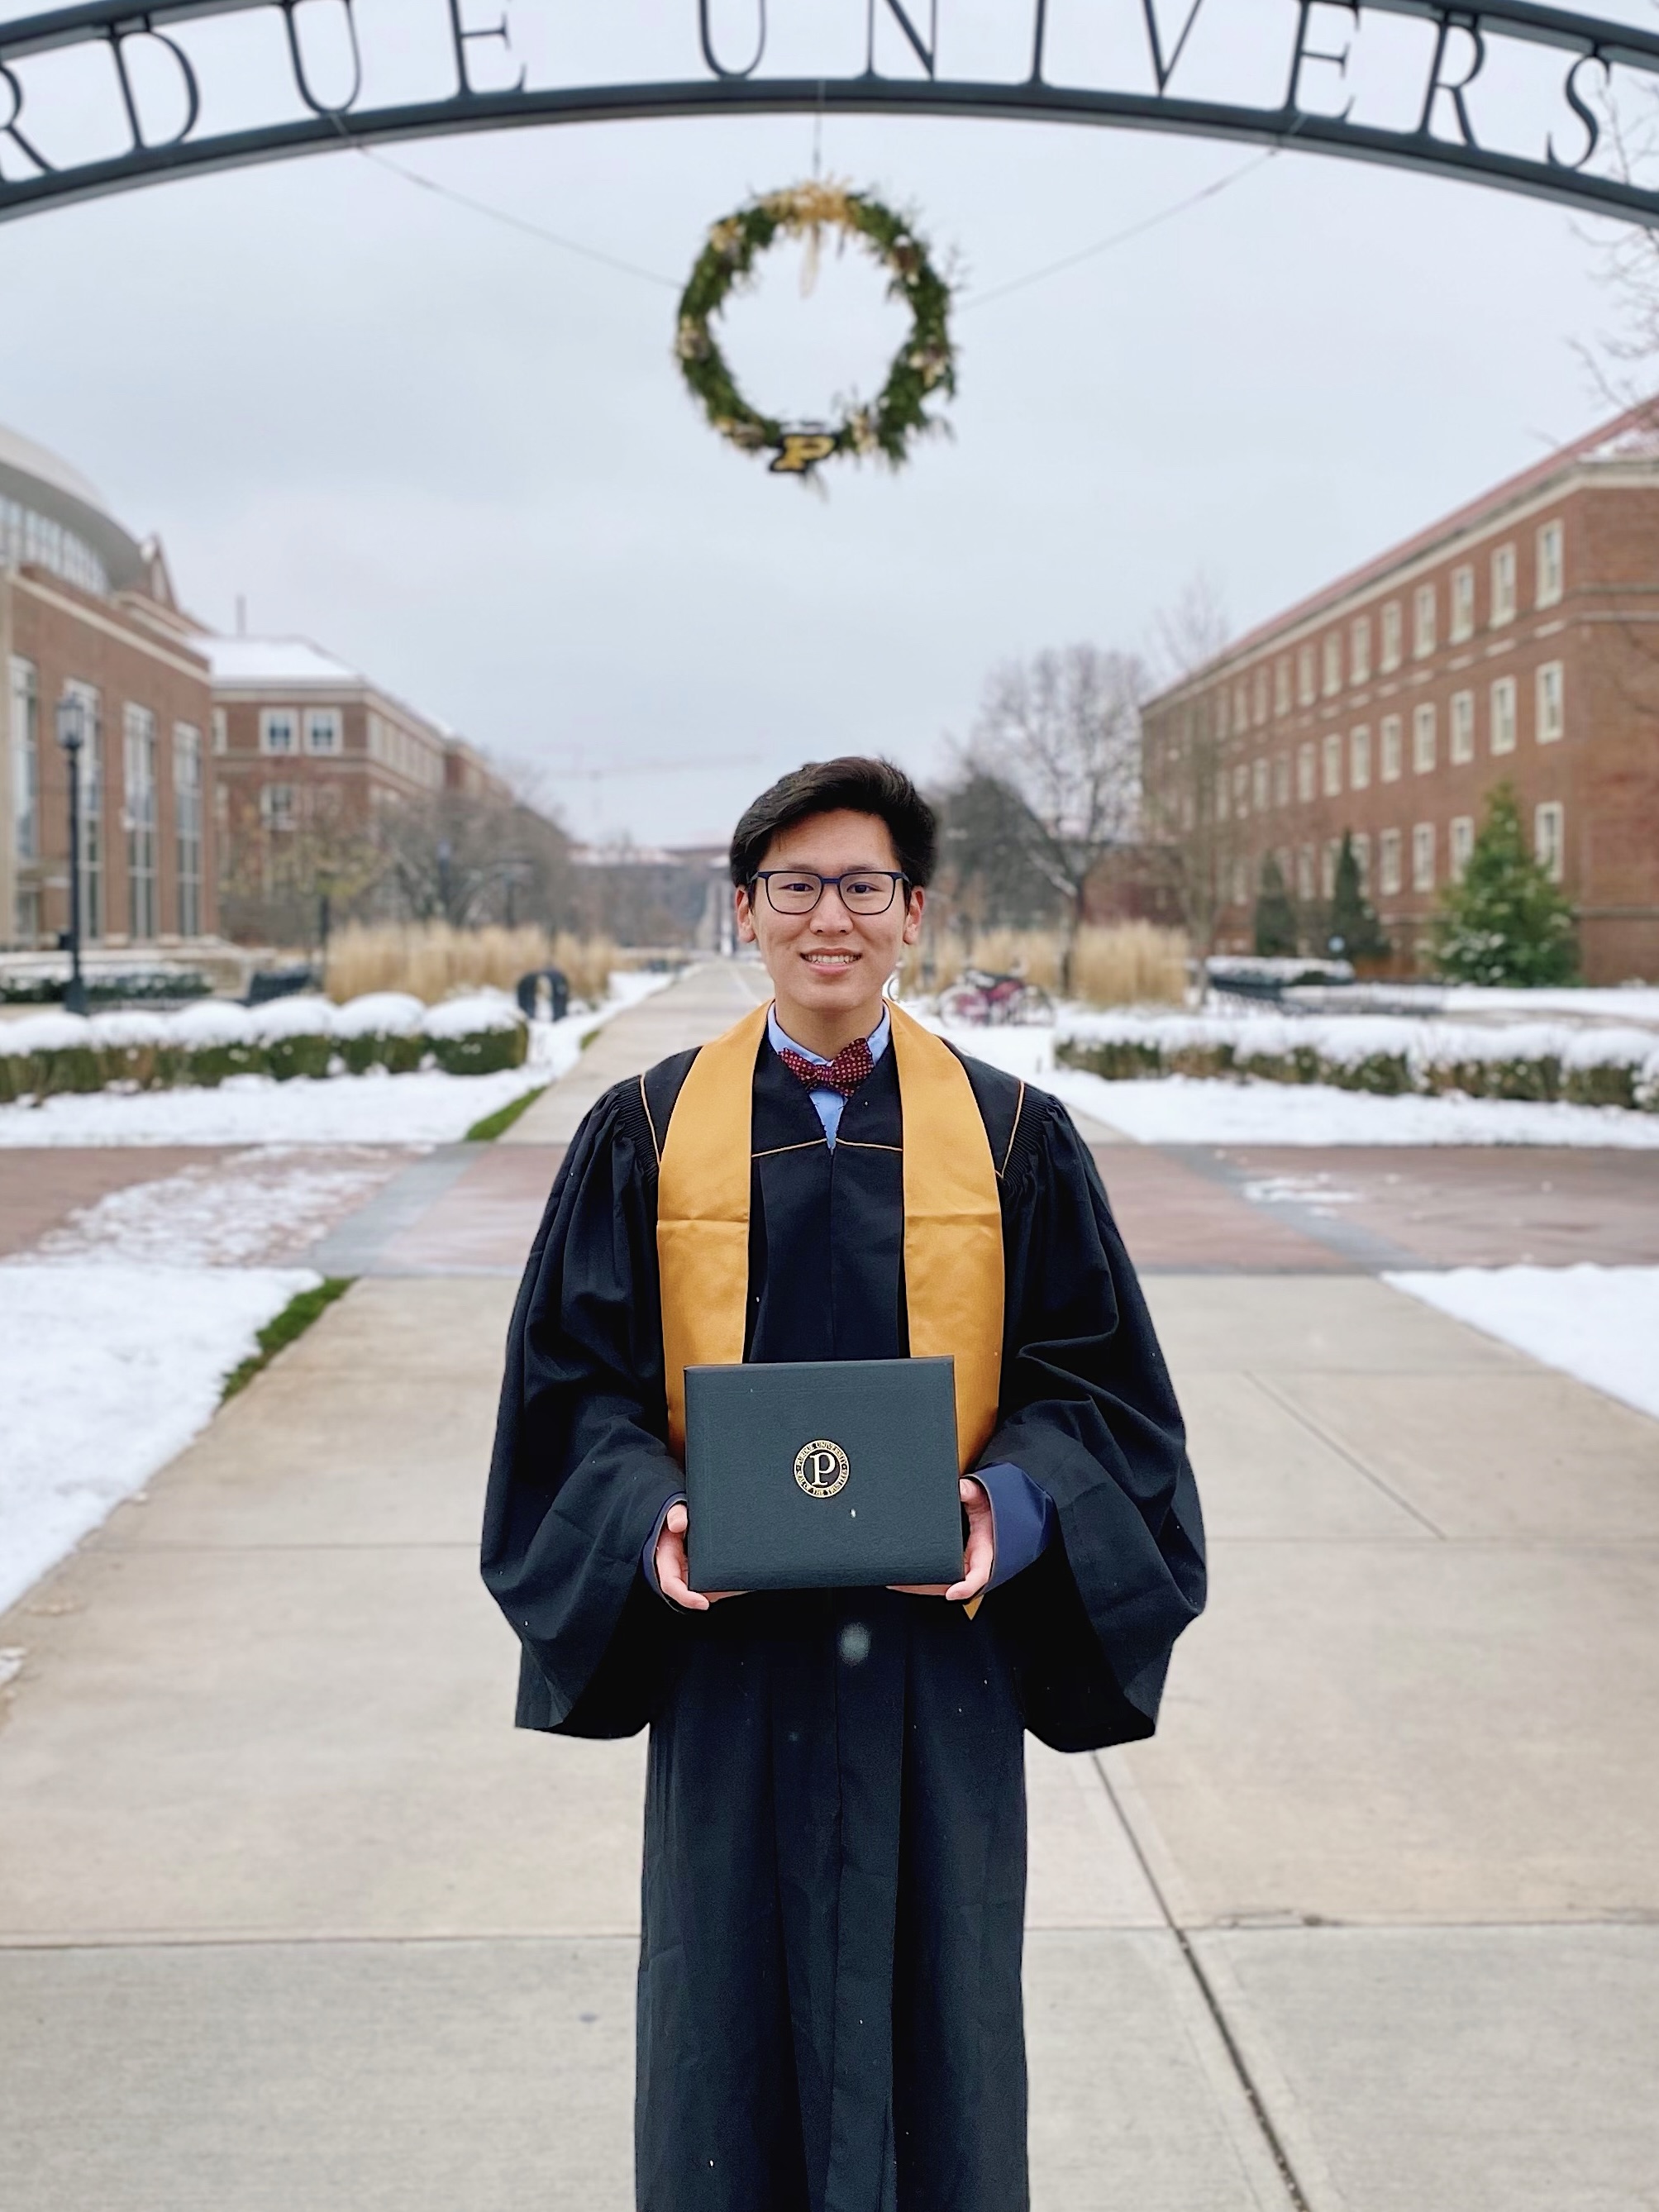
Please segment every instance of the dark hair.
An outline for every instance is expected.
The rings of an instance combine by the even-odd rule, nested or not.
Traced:
[[[935,813],[901,769],[885,760],[848,755],[828,762],[807,763],[778,780],[747,806],[735,830],[730,851],[730,871],[733,884],[750,890],[773,839],[805,819],[842,809],[880,817],[890,833],[898,863],[910,887],[927,885],[935,866],[938,830]]]

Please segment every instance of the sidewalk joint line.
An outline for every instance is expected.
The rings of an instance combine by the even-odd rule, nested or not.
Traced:
[[[1295,2212],[1314,2212],[1282,2140],[1269,2114],[1223,2008],[1185,1928],[1177,1921],[1139,1836],[1128,1817],[1098,1752],[1092,1752],[1090,1758],[1155,1902],[1211,2016],[1249,2110],[1270,2154]]]
[[[1265,1376],[1253,1369],[1241,1370],[1266,1395],[1356,1471],[1363,1479],[1405,1512],[1438,1541],[1448,1541],[1446,1532],[1307,1413]]]

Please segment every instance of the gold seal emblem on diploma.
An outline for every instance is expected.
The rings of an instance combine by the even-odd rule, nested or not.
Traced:
[[[845,1451],[832,1440],[818,1438],[805,1443],[795,1455],[793,1473],[798,1486],[810,1497],[822,1499],[834,1497],[848,1484],[851,1467]]]

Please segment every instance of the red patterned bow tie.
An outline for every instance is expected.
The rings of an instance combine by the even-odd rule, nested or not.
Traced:
[[[778,1055],[785,1066],[810,1090],[831,1089],[848,1097],[872,1072],[874,1062],[867,1039],[860,1037],[847,1045],[828,1063],[812,1060],[796,1050],[781,1047]]]

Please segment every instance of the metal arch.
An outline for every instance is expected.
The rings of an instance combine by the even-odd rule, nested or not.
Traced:
[[[511,54],[510,15],[473,21],[471,0],[428,0],[432,21],[448,33],[453,87],[419,100],[364,106],[364,55],[353,0],[88,0],[46,14],[0,23],[0,221],[162,180],[362,143],[569,122],[832,110],[1097,125],[1305,149],[1491,185],[1578,210],[1659,228],[1659,193],[1592,162],[1601,148],[1601,124],[1590,98],[1620,70],[1659,77],[1659,34],[1523,0],[1279,0],[1287,67],[1284,101],[1270,108],[1186,96],[1173,87],[1195,24],[1248,6],[1259,27],[1262,0],[1178,0],[1179,34],[1170,46],[1157,0],[1119,0],[1143,27],[1152,90],[1059,83],[1044,73],[1052,0],[1009,0],[1030,44],[1031,73],[1018,82],[939,78],[939,0],[847,0],[868,28],[867,67],[853,76],[762,76],[768,33],[765,0],[757,0],[758,44],[743,68],[725,66],[711,36],[710,0],[678,0],[698,33],[707,76],[599,85],[532,83],[526,70],[507,89],[475,89],[475,51]],[[1308,70],[1346,70],[1346,51],[1369,15],[1419,18],[1435,35],[1414,127],[1387,128],[1301,103]],[[289,73],[270,91],[288,117],[249,128],[214,131],[187,33],[205,20],[258,15],[282,20]],[[76,48],[103,49],[112,115],[130,142],[117,155],[54,164],[47,143],[52,113],[31,98],[30,60]],[[1533,150],[1483,143],[1472,110],[1491,42],[1502,39],[1560,58],[1553,126]],[[300,25],[325,9],[349,31],[356,78],[349,96],[330,104],[309,82]],[[143,97],[127,61],[127,48],[141,39],[167,53],[184,118],[167,137],[148,136]],[[909,75],[885,76],[876,68],[878,25],[900,35]],[[1575,158],[1557,152],[1557,133],[1566,137]],[[776,18],[792,0],[770,0]]]

